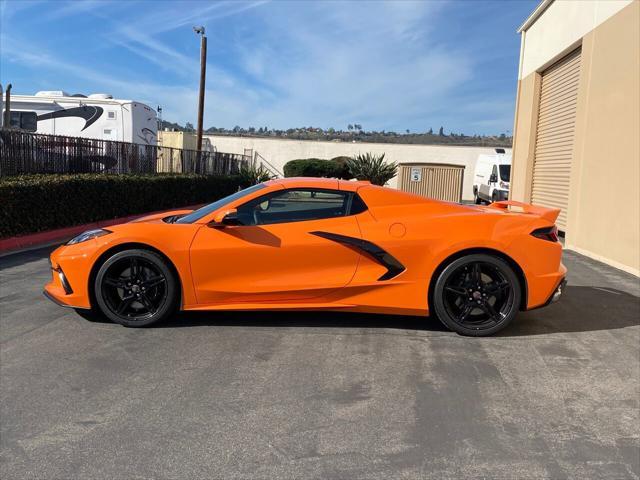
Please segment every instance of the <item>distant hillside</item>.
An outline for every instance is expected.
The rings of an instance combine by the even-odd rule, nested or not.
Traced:
[[[427,132],[421,133],[412,133],[408,130],[404,133],[381,131],[364,131],[360,125],[350,126],[347,131],[332,129],[334,128],[325,129],[310,127],[293,128],[285,130],[271,129],[261,127],[257,129],[253,127],[245,128],[238,126],[230,129],[211,127],[205,130],[205,133],[210,134],[244,137],[283,138],[302,140],[351,142],[438,145],[481,146],[494,147],[505,147],[510,148],[512,144],[512,137],[503,133],[499,135],[466,135],[462,133],[445,133],[442,126],[436,134],[431,129]],[[193,131],[193,125],[187,123],[184,127],[176,123],[162,121],[162,129],[167,128],[179,131]]]

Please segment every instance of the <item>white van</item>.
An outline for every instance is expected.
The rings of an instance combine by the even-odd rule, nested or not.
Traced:
[[[479,204],[483,202],[494,202],[508,199],[512,155],[505,153],[504,149],[497,148],[495,155],[480,154],[477,160],[474,177],[473,191],[475,203]]]

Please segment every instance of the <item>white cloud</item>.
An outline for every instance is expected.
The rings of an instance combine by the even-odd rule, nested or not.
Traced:
[[[461,117],[467,126],[500,129],[511,125],[513,99],[508,94],[481,99],[460,95],[465,84],[474,81],[475,58],[465,46],[452,47],[433,35],[434,27],[445,20],[447,2],[271,2],[229,2],[153,3],[154,8],[131,9],[132,18],[124,22],[114,18],[106,22],[107,33],[101,33],[101,38],[160,68],[166,75],[145,67],[127,69],[122,65],[103,65],[98,57],[93,64],[78,64],[71,49],[53,53],[42,46],[16,39],[2,56],[56,78],[70,73],[90,83],[92,91],[107,89],[119,97],[133,98],[153,106],[162,105],[165,120],[194,123],[197,101],[198,45],[195,36],[186,45],[173,30],[196,23],[205,25],[211,41],[207,76],[205,126],[265,126],[283,128],[305,125],[344,128],[349,123],[360,123],[366,128],[394,130],[438,128],[441,122],[458,131]],[[82,6],[89,12],[94,4],[88,2]]]

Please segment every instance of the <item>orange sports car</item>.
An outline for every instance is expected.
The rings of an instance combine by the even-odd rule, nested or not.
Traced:
[[[461,334],[479,336],[495,333],[510,323],[518,312],[543,306],[561,297],[567,271],[561,262],[562,250],[554,223],[560,210],[507,201],[481,206],[443,202],[364,182],[311,178],[290,178],[269,181],[247,188],[194,211],[182,210],[149,216],[125,224],[84,232],[51,254],[52,281],[45,286],[45,294],[56,303],[78,309],[94,309],[115,322],[128,326],[146,326],[170,316],[175,310],[322,310],[383,313],[423,316],[434,313],[447,327]]]

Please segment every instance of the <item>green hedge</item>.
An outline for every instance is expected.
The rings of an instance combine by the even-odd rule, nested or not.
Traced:
[[[331,160],[326,160],[314,158],[293,160],[286,163],[283,168],[285,177],[318,177],[339,178],[348,179],[353,178],[346,166],[346,159],[349,157],[337,157]]]
[[[66,174],[62,175],[30,175],[0,178],[0,238],[32,233],[155,211],[211,202],[237,191],[245,183],[239,176],[208,176],[188,174],[126,175],[86,174]]]

